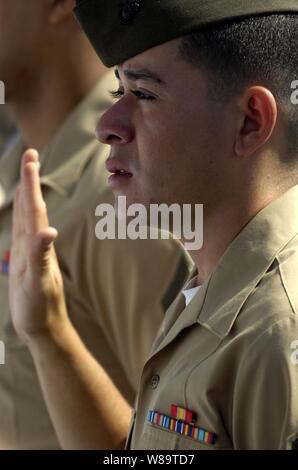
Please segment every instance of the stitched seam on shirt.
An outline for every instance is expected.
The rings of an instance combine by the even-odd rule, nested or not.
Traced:
[[[193,367],[190,371],[188,376],[185,382],[184,389],[184,401],[186,405],[186,409],[189,406],[186,394],[186,389],[188,385],[190,379],[196,368],[200,366],[203,362],[210,358],[219,348],[221,346],[222,340],[221,340],[217,346],[209,355],[205,357],[193,366]]]
[[[200,366],[203,362],[211,357],[221,346],[223,339],[219,342],[219,343],[217,347],[206,357],[194,366],[191,370],[185,382],[184,389],[184,401],[186,405],[185,406],[187,409],[189,406],[188,401],[186,395],[186,389],[191,376],[194,372],[196,368]],[[222,421],[222,425],[225,430],[227,435],[231,442],[232,444],[233,442],[233,440],[229,433],[223,420]]]

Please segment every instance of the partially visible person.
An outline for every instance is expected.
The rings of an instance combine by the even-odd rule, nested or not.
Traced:
[[[102,365],[129,403],[133,403],[141,370],[165,311],[187,275],[188,267],[181,245],[173,241],[98,241],[95,236],[95,207],[101,203],[113,202],[112,192],[107,191],[105,161],[109,151],[108,147],[97,142],[94,136],[96,120],[112,102],[108,91],[115,88],[115,78],[98,60],[72,14],[74,0],[11,0],[0,2],[0,67],[2,80],[6,82],[6,101],[21,131],[18,139],[0,160],[0,185],[3,197],[0,208],[0,340],[5,342],[6,362],[0,369],[0,447],[18,449],[58,449],[60,445],[45,402],[31,355],[24,341],[18,337],[13,326],[8,303],[8,285],[10,262],[12,203],[19,180],[19,165],[24,149],[32,145],[40,151],[40,172],[43,194],[47,204],[51,223],[58,228],[57,255],[62,274],[71,322],[89,351]],[[62,393],[61,403],[68,403],[68,395]]]

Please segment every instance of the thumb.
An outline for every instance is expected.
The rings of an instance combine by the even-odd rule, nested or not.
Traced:
[[[35,238],[30,255],[30,265],[31,271],[37,271],[37,274],[42,272],[48,267],[50,259],[53,255],[53,243],[57,237],[58,233],[56,229],[51,227],[47,227],[39,232],[34,238]]]

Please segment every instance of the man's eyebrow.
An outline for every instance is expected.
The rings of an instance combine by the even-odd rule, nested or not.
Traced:
[[[152,81],[160,85],[164,86],[165,84],[164,80],[161,79],[155,72],[148,70],[150,69],[143,68],[145,69],[132,70],[134,69],[127,69],[123,72],[126,78],[133,81],[140,80]],[[118,69],[116,67],[115,71],[115,75],[118,80],[120,80],[120,77]]]

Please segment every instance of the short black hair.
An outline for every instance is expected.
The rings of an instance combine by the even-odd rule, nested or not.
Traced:
[[[243,19],[207,28],[184,37],[181,43],[180,52],[185,60],[200,67],[205,71],[216,94],[216,99],[226,100],[242,91],[248,85],[262,85],[267,87],[274,95],[280,108],[286,126],[288,146],[287,153],[284,157],[284,162],[293,163],[298,160],[298,105],[294,105],[291,101],[292,92],[291,85],[293,81],[298,79],[298,14],[273,14]]]

